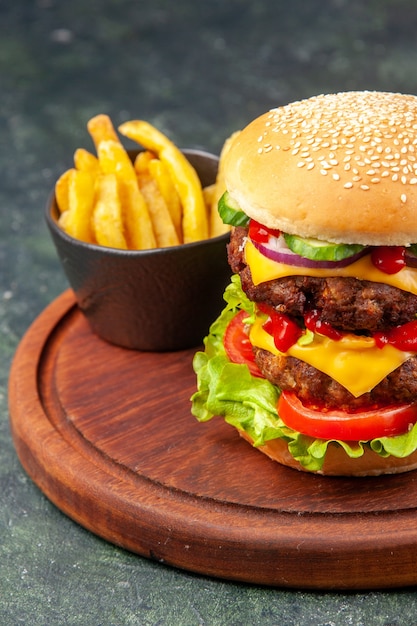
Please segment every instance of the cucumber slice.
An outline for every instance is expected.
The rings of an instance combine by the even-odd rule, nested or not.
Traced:
[[[303,257],[311,260],[340,261],[361,252],[365,246],[358,244],[340,244],[319,240],[312,238],[303,238],[296,235],[284,234],[285,240],[291,251]]]
[[[233,200],[227,190],[221,197],[218,203],[218,208],[219,214],[223,222],[230,225],[235,226],[246,226],[249,222],[250,218],[241,210],[237,202]]]

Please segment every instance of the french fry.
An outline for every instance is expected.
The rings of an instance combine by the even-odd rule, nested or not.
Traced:
[[[148,150],[155,152],[166,165],[172,177],[183,207],[183,215],[182,222],[184,243],[205,239],[209,236],[208,218],[200,181],[196,172],[184,155],[166,136],[146,121],[137,120],[126,122],[119,127],[119,133],[139,143]]]
[[[102,140],[97,147],[97,153],[101,171],[106,174],[115,174],[124,179],[136,179],[136,173],[133,165],[126,151],[120,142],[112,140]]]
[[[72,175],[73,177],[74,167],[65,171],[58,179],[55,185],[55,194],[57,205],[61,214],[69,209],[69,182]]]
[[[118,129],[121,134],[139,143],[143,148],[133,162],[120,140],[117,132],[109,116],[100,114],[88,120],[87,127],[98,156],[81,147],[74,152],[74,167],[63,173],[55,184],[55,196],[60,215],[59,223],[66,232],[81,240],[119,248],[144,249],[177,245],[217,236],[228,231],[230,227],[222,223],[217,208],[218,201],[225,190],[224,171],[224,158],[237,133],[229,137],[224,144],[220,157],[218,173],[215,183],[203,189],[195,169],[181,151],[162,133],[146,121],[135,120],[124,123]]]
[[[82,241],[90,243],[94,241],[91,225],[91,220],[94,202],[94,180],[90,173],[71,169],[68,181],[68,209],[63,212],[58,221],[67,234]]]
[[[109,116],[104,114],[100,114],[90,119],[87,123],[87,129],[92,139],[97,151],[100,143],[103,141],[111,140],[116,142],[120,142],[119,138]]]
[[[78,148],[74,154],[74,160],[75,168],[78,170],[89,172],[93,174],[98,174],[100,171],[100,165],[98,160],[96,156],[83,148]]]
[[[174,184],[167,167],[165,163],[159,159],[154,158],[149,161],[149,171],[151,176],[156,182],[159,190],[166,204],[175,228],[179,240],[182,244],[183,239],[182,232],[182,209],[181,202]]]
[[[226,155],[228,152],[233,141],[238,135],[240,131],[236,131],[229,137],[228,137],[224,143],[220,154],[218,171],[210,209],[210,236],[215,237],[224,234],[230,230],[230,225],[224,224],[219,214],[217,206],[220,198],[226,190],[226,187],[224,173],[224,163]]]
[[[210,185],[203,188],[203,195],[208,212],[210,217],[211,217],[211,213],[210,213],[213,207],[215,206],[214,197],[216,190],[216,184],[214,183]]]
[[[125,225],[126,237],[129,249],[135,249],[139,250],[146,249],[152,249],[157,247],[157,243],[150,213],[148,206],[136,180],[123,180],[119,185],[119,191],[122,203],[122,214]]]
[[[118,181],[114,173],[100,175],[97,180],[96,191],[96,199],[92,219],[95,237],[99,245],[122,249],[127,249],[127,245],[123,231],[121,204],[118,192]]]
[[[143,151],[138,153],[134,161],[134,169],[137,174],[145,173],[149,173],[149,165],[151,160],[155,158],[153,153],[149,151]]]
[[[170,214],[167,206],[158,188],[156,181],[150,176],[149,172],[142,171],[138,173],[139,187],[147,205],[151,217],[153,228],[155,234],[157,247],[166,247],[179,245],[180,241],[178,237]]]
[[[98,157],[102,171],[107,174],[114,174],[118,180],[123,211],[123,218],[126,225],[126,230],[130,248],[139,249],[149,249],[157,246],[156,240],[147,204],[140,191],[135,170],[129,156],[121,144],[112,140],[104,140],[99,143],[98,150]]]

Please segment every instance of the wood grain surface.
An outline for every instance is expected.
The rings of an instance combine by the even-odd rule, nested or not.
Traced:
[[[276,464],[249,446],[221,417],[200,425],[191,414],[189,399],[195,388],[192,360],[195,350],[165,353],[138,352],[115,347],[96,337],[79,311],[70,289],[52,303],[33,323],[19,345],[11,369],[9,385],[10,420],[14,442],[21,463],[36,484],[57,507],[81,525],[106,540],[145,557],[201,574],[244,582],[294,588],[347,590],[391,588],[417,584],[417,472],[377,478],[334,478],[309,475]]]

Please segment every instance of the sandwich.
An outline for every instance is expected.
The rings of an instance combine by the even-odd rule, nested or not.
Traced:
[[[410,471],[417,467],[417,96],[396,93],[357,91],[315,96],[267,111],[236,135],[223,162],[226,191],[219,202],[219,214],[232,228],[227,254],[233,277],[224,294],[226,306],[211,326],[202,349],[195,354],[193,365],[198,387],[192,398],[192,414],[201,422],[219,415],[253,446],[284,466],[325,475],[366,476]]]

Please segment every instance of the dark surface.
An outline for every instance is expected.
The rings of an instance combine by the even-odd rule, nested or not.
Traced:
[[[43,219],[43,210],[55,178],[70,165],[75,147],[91,147],[85,126],[88,119],[99,112],[109,113],[116,124],[135,117],[149,119],[181,146],[203,148],[217,153],[226,136],[268,108],[323,92],[351,89],[377,89],[417,93],[415,29],[417,10],[414,0],[253,1],[239,0],[197,2],[190,0],[73,0],[69,2],[48,0],[0,2],[0,340],[1,357],[0,374],[0,622],[6,626],[21,624],[41,625],[242,626],[247,624],[322,626],[416,626],[417,598],[415,589],[386,592],[343,594],[280,590],[225,582],[182,572],[120,550],[88,533],[60,513],[37,489],[19,465],[10,436],[7,403],[7,382],[11,358],[27,326],[67,285]]]

